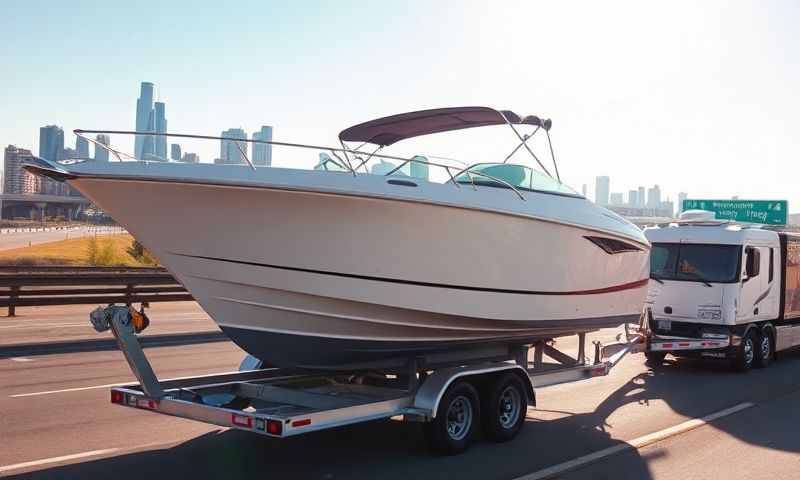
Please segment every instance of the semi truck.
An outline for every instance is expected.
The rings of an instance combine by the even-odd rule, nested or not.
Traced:
[[[766,367],[775,359],[777,353],[800,345],[800,235],[761,226],[716,220],[711,212],[685,212],[680,221],[645,229],[645,235],[652,244],[650,282],[646,303],[649,311],[646,332],[645,356],[652,366],[662,365],[666,355],[724,360],[737,370],[745,371],[753,367]]]

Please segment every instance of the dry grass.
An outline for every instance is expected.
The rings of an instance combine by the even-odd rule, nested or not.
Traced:
[[[128,234],[120,235],[103,235],[95,237],[89,236],[14,249],[0,252],[0,264],[45,265],[93,265],[91,257],[102,257],[103,265],[116,266],[152,266],[140,262],[128,253],[134,238]],[[91,254],[93,241],[97,241],[94,250],[96,255]],[[96,254],[102,252],[101,256]]]

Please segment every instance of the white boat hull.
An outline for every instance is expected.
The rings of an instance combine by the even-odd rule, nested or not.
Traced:
[[[117,220],[159,258],[230,337],[245,350],[272,365],[328,368],[499,342],[523,342],[616,325],[639,317],[647,287],[649,246],[625,230],[616,235],[606,218],[597,226],[555,221],[546,216],[553,195],[526,193],[526,209],[545,209],[541,215],[507,209],[474,207],[480,195],[498,197],[503,202],[521,204],[508,190],[486,187],[477,192],[451,185],[426,184],[414,189],[412,199],[402,188],[397,195],[385,188],[385,178],[368,175],[352,178],[348,193],[312,187],[321,172],[291,172],[283,179],[281,169],[269,169],[259,184],[241,185],[152,177],[77,176],[69,181]],[[609,254],[584,237],[615,238],[637,246],[637,251]],[[561,204],[586,218],[601,217],[603,210],[580,198],[560,198]],[[451,202],[440,201],[444,188],[469,199]],[[347,181],[347,175],[322,173],[339,182]],[[384,195],[375,195],[376,181],[384,185]]]

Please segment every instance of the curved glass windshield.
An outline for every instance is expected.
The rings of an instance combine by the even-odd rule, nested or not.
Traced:
[[[522,165],[501,163],[484,163],[471,166],[468,170],[456,177],[457,183],[483,185],[496,187],[509,188],[503,181],[518,189],[551,192],[562,193],[572,195],[579,195],[574,190],[543,173]]]
[[[653,243],[651,251],[651,278],[662,280],[673,280],[718,283],[734,283],[739,281],[739,273],[741,254],[741,246],[733,245],[693,244]]]

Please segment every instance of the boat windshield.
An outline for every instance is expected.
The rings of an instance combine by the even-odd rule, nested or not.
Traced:
[[[506,163],[481,163],[470,167],[456,177],[456,182],[463,184],[470,184],[506,188],[510,185],[517,189],[561,193],[571,195],[578,195],[578,193],[566,185],[547,175],[526,166]]]
[[[653,243],[651,251],[651,278],[659,280],[671,280],[716,283],[734,283],[739,281],[739,274],[741,255],[741,246],[735,245],[657,243]]]

